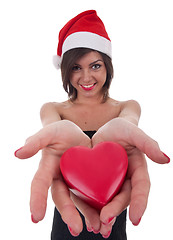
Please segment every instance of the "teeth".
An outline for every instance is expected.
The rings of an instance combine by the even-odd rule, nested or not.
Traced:
[[[85,88],[89,88],[95,85],[93,84],[89,85],[81,85]]]

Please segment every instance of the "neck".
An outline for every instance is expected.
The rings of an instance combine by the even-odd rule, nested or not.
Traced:
[[[101,96],[94,97],[90,97],[78,96],[76,100],[73,102],[76,103],[86,105],[97,105],[103,103],[103,95],[99,95]]]

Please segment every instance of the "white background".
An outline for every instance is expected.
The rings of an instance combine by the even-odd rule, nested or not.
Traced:
[[[91,1],[25,0],[5,0],[0,2],[0,98],[0,110],[1,114],[0,121],[0,144],[1,148],[0,187],[0,214],[1,222],[0,239],[6,240],[11,239],[25,240],[36,239],[49,240],[50,236],[54,206],[49,193],[48,207],[45,219],[36,225],[31,222],[29,206],[30,184],[39,162],[40,154],[28,160],[19,160],[14,157],[13,152],[24,144],[25,139],[41,128],[39,116],[39,110],[42,104],[49,101],[61,101],[66,100],[66,95],[62,88],[60,73],[53,67],[52,57],[56,52],[58,32],[67,21],[82,11],[95,8],[105,24],[113,45],[113,61],[115,69],[115,75],[110,93],[112,97],[118,100],[136,99],[141,104],[142,112],[140,127],[152,137],[158,141],[162,150],[172,158],[172,144],[173,126],[172,107],[173,99],[172,95],[173,65],[173,6],[171,0],[139,0]],[[127,226],[128,240],[135,240],[154,239],[161,240],[173,240],[172,216],[173,210],[173,196],[172,191],[173,179],[172,168],[173,164],[159,165],[152,162],[148,158],[149,170],[152,184],[147,211],[143,217],[141,223],[138,227],[134,227],[129,220]]]

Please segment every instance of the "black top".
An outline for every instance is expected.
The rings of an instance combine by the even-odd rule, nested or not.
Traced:
[[[101,234],[95,234],[92,232],[88,232],[86,228],[85,221],[83,215],[80,213],[83,223],[83,230],[79,236],[77,237],[73,237],[70,233],[67,226],[63,221],[60,214],[55,207],[54,216],[52,229],[51,236],[51,240],[98,240],[102,240],[104,239]],[[116,221],[114,225],[113,226],[111,235],[106,239],[111,240],[127,240],[126,233],[126,218],[127,210],[124,210],[116,219]],[[96,133],[96,131],[85,131],[83,132],[91,138]]]

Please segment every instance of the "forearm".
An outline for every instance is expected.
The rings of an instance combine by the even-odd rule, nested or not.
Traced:
[[[54,104],[52,103],[47,103],[43,105],[40,111],[40,116],[43,127],[45,127],[45,126],[50,124],[54,122],[60,121],[61,119],[60,115],[57,110]]]
[[[130,116],[124,116],[120,117],[122,116],[118,117],[119,119],[123,119],[127,121],[136,125],[137,127],[139,122],[139,117],[138,119],[133,116],[129,115]]]

